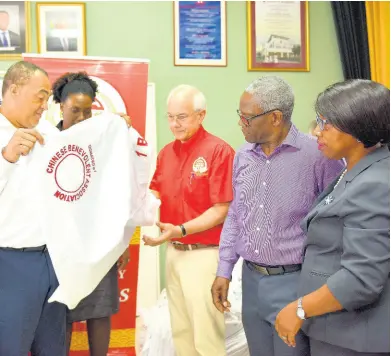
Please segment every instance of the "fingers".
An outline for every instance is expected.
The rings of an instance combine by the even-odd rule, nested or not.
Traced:
[[[33,136],[34,138],[34,144],[37,140],[42,146],[44,143],[44,139],[43,137],[37,130],[33,129],[29,129],[24,131],[26,135],[30,137]]]
[[[116,114],[123,118],[126,122],[129,128],[132,125],[130,117],[125,113],[117,112]]]
[[[219,291],[215,288],[212,287],[212,291],[211,289],[212,295],[212,299],[215,306],[221,313],[224,313],[225,308],[221,302],[220,295]]]
[[[287,340],[285,341],[288,346],[294,347],[296,346],[295,339],[295,335],[294,335],[290,333],[290,334],[287,335]]]

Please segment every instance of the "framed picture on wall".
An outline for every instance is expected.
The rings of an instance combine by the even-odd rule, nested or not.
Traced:
[[[30,38],[31,34],[30,23],[30,6],[29,2],[19,1],[0,1],[0,60],[14,60],[21,59],[21,54],[30,51]]]
[[[248,71],[309,71],[310,66],[309,61],[309,34],[308,1],[247,1],[247,27],[248,49]]]
[[[174,1],[174,64],[177,66],[227,66],[226,12],[226,5],[225,1]]]
[[[56,3],[42,2],[36,3],[37,33],[38,53],[81,56],[86,55],[86,26],[85,3],[64,3],[60,2]]]

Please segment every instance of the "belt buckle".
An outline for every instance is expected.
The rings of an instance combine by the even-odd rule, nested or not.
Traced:
[[[258,266],[256,266],[258,270],[259,271],[263,274],[265,275],[269,275],[268,269],[265,267],[256,265]]]

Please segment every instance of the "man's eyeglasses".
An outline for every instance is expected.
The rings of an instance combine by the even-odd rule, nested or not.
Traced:
[[[184,113],[175,115],[169,114],[171,113],[166,113],[166,117],[167,117],[169,121],[173,121],[176,120],[180,122],[183,121],[194,114],[200,112],[198,111],[193,111],[192,113],[188,114]]]
[[[316,117],[316,121],[318,128],[319,126],[320,131],[323,131],[328,123],[329,123],[327,119],[321,119],[319,115],[317,115]]]
[[[248,118],[243,115],[240,111],[241,110],[237,110],[237,113],[242,123],[246,126],[250,126],[250,122],[255,119],[259,117],[263,116],[279,109],[272,109],[274,110],[269,110],[260,114],[253,116]]]

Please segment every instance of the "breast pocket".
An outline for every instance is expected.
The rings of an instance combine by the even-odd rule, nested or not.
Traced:
[[[198,212],[201,213],[208,209],[211,205],[209,194],[209,180],[207,176],[195,176],[189,177],[184,190],[184,198],[186,203]]]

